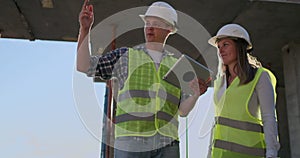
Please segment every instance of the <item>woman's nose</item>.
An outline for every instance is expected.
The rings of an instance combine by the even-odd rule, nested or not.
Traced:
[[[221,46],[218,46],[219,53],[220,52],[223,50]]]

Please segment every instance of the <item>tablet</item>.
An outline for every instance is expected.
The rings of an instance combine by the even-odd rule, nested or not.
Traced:
[[[211,77],[212,71],[206,67],[190,57],[184,54],[183,54],[163,77],[163,81],[164,80],[173,85],[180,88],[183,92],[187,94],[191,94],[193,93],[188,84],[188,83],[196,77],[203,79],[205,81],[209,78]]]

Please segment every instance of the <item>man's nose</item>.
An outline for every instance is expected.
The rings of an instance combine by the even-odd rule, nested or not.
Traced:
[[[155,28],[152,26],[145,26],[147,30],[153,30]]]

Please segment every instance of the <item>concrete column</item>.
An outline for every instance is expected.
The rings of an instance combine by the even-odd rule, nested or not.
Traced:
[[[290,152],[290,146],[289,127],[287,113],[287,107],[285,93],[285,88],[283,87],[277,87],[276,90],[277,94],[276,109],[277,113],[278,127],[279,139],[281,147],[278,153],[278,156],[281,158],[289,158],[291,157]]]
[[[291,42],[283,48],[283,67],[284,71],[285,89],[286,96],[287,112],[288,121],[289,127],[290,145],[291,157],[294,158],[299,158],[300,156],[300,152],[299,148],[300,144],[300,93],[300,43],[297,43]]]

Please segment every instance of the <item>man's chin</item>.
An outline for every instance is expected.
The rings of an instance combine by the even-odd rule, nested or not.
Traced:
[[[146,40],[148,42],[155,42],[155,40],[154,39],[150,37],[151,38],[147,37]]]
[[[146,40],[146,43],[157,43],[155,41],[151,40]]]

